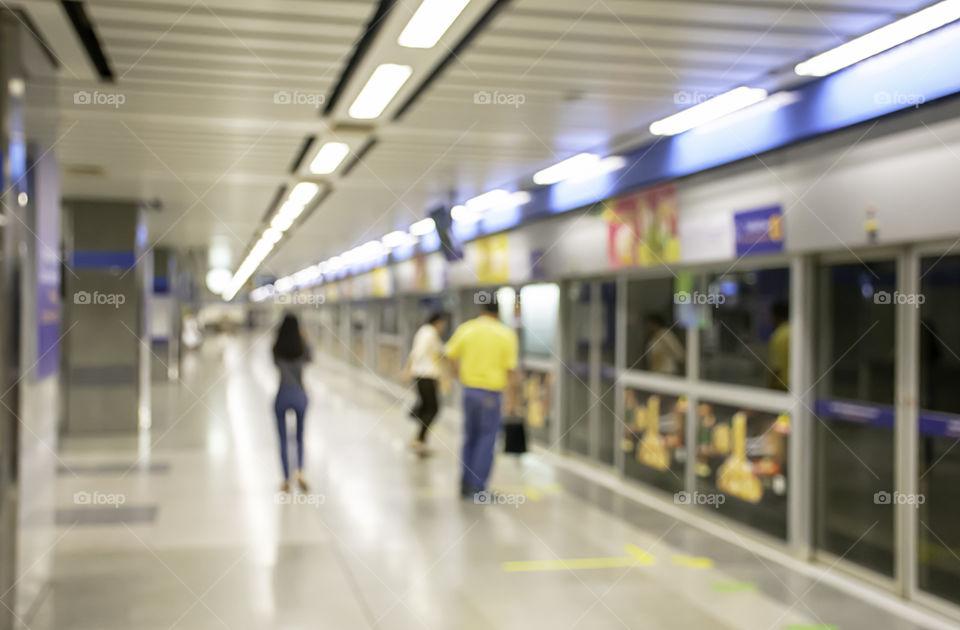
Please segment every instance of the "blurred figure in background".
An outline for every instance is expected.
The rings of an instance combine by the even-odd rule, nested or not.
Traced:
[[[677,375],[681,374],[685,356],[684,348],[675,334],[667,328],[664,318],[656,313],[651,313],[644,317],[648,340],[645,354],[646,354],[650,371],[666,374]]]
[[[492,468],[496,439],[500,428],[503,399],[506,390],[508,412],[514,408],[515,376],[518,360],[518,337],[514,331],[499,321],[497,304],[488,302],[481,305],[481,315],[458,326],[446,347],[446,355],[457,364],[457,371],[463,386],[464,424],[464,440],[462,452],[463,467],[460,491],[463,498],[473,497],[476,493],[484,491]]]
[[[286,412],[293,409],[296,416],[297,465],[296,480],[303,492],[309,489],[303,474],[304,463],[303,442],[304,420],[307,403],[307,398],[302,379],[303,366],[311,359],[310,351],[295,315],[286,314],[280,326],[273,349],[273,357],[280,373],[280,381],[275,403],[275,409],[280,445],[281,460],[284,479],[281,489],[284,493],[290,490],[290,473],[287,450],[287,435]]]
[[[446,392],[447,380],[443,368],[443,344],[442,337],[448,327],[449,315],[444,312],[436,312],[419,328],[414,337],[411,352],[404,370],[404,380],[415,379],[418,396],[417,404],[410,414],[421,422],[419,431],[411,443],[411,448],[415,453],[424,456],[430,453],[426,443],[430,426],[439,411],[438,389]]]
[[[774,303],[771,309],[771,317],[774,329],[769,342],[770,373],[769,384],[770,388],[784,391],[788,390],[790,382],[790,335],[789,308],[786,302],[781,301]]]

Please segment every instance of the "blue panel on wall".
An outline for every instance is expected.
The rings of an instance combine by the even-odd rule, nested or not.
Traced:
[[[71,267],[78,269],[96,269],[113,268],[117,267],[125,269],[131,269],[135,267],[136,261],[135,253],[131,251],[78,251],[73,254],[71,261]]]

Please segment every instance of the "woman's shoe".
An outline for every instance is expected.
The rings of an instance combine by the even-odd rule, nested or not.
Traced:
[[[290,491],[290,485],[289,480],[284,480],[280,488],[280,491],[285,493],[289,493]]]
[[[309,485],[305,479],[303,475],[302,471],[299,471],[296,476],[296,480],[299,487],[302,492],[309,492]]]

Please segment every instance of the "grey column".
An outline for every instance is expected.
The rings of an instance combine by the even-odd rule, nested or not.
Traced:
[[[0,184],[0,235],[0,326],[0,605],[0,630],[8,630],[13,627],[13,611],[16,607],[18,498],[20,377],[20,276],[24,210],[17,201],[21,193],[26,194],[23,177],[26,170],[26,140],[23,125],[23,98],[8,87],[13,82],[23,86],[23,78],[20,67],[20,33],[8,11],[0,13],[0,152],[2,156],[2,180]]]
[[[140,204],[133,201],[65,200],[65,221],[68,225],[65,320],[66,338],[66,433],[136,432],[138,425],[149,427],[149,332],[145,289],[152,281],[152,256],[144,253],[145,230]]]
[[[0,9],[0,232],[0,463],[0,630],[14,628],[16,619],[25,626],[49,574],[49,551],[55,544],[53,519],[58,381],[59,297],[60,293],[59,232],[60,226],[58,170],[52,149],[58,126],[56,110],[56,73],[52,63],[15,15]],[[30,108],[32,128],[25,127],[26,108]]]

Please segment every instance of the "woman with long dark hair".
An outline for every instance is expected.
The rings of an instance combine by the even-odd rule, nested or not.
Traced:
[[[430,427],[439,410],[438,387],[445,389],[445,374],[443,368],[443,347],[442,336],[450,319],[446,312],[435,312],[420,328],[415,334],[410,355],[404,371],[405,380],[414,379],[418,394],[418,404],[410,413],[421,424],[411,443],[412,450],[423,457],[431,453],[426,443]]]
[[[294,410],[296,417],[297,463],[296,480],[302,490],[307,492],[308,486],[303,474],[304,462],[303,443],[304,419],[307,403],[307,398],[302,379],[303,366],[311,360],[310,352],[295,315],[286,314],[280,326],[273,349],[273,359],[280,372],[280,382],[275,402],[275,410],[280,443],[281,461],[284,479],[281,489],[284,493],[290,491],[290,472],[287,451],[287,437],[286,414],[287,410]]]

